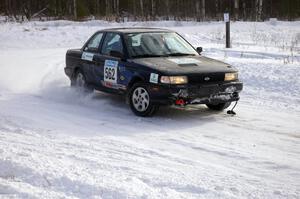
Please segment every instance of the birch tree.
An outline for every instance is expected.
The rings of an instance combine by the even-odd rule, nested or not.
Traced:
[[[263,0],[256,0],[257,13],[256,16],[256,21],[261,21],[262,19],[262,12],[263,4]]]

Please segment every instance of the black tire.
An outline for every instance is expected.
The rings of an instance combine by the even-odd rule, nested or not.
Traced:
[[[206,104],[207,107],[212,110],[218,111],[222,111],[227,108],[231,105],[231,102],[227,102],[227,103],[211,104]]]
[[[77,70],[74,76],[71,81],[71,87],[73,87],[80,91],[89,92],[87,93],[93,92],[94,89],[87,83],[86,78],[84,74],[81,70]]]
[[[158,105],[154,105],[152,102],[150,95],[148,91],[148,85],[144,83],[142,83],[138,82],[140,83],[135,83],[131,88],[128,95],[128,99],[130,107],[133,113],[138,116],[143,117],[149,117],[154,115],[157,111],[159,107]]]

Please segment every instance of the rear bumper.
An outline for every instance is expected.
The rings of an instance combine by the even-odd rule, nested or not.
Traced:
[[[235,82],[222,83],[199,85],[195,85],[161,86],[151,86],[150,93],[152,100],[154,104],[165,105],[169,105],[176,104],[176,100],[183,100],[184,104],[182,105],[193,104],[215,104],[235,101],[239,100],[239,94],[243,88],[243,83],[237,81]]]
[[[64,70],[65,74],[70,78],[72,77],[72,73],[73,73],[72,69],[68,67],[65,67]]]

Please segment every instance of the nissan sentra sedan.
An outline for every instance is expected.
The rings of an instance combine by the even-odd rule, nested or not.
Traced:
[[[238,80],[238,71],[230,65],[201,55],[202,50],[201,46],[195,49],[192,45],[176,32],[170,30],[149,28],[117,28],[101,30],[92,35],[81,49],[72,49],[67,51],[65,72],[71,81],[71,86],[84,91],[91,91],[95,90],[123,95],[125,95],[132,112],[138,116],[151,116],[157,111],[160,106],[167,105],[173,105],[183,107],[192,104],[205,104],[209,109],[221,111],[229,107],[231,103],[239,101],[239,95],[244,85]]]

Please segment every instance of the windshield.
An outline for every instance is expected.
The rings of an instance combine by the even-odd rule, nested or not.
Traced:
[[[132,58],[141,57],[150,57],[171,56],[178,56],[197,55],[197,53],[189,43],[188,43],[176,33],[168,32],[150,32],[148,33],[131,33],[126,35],[125,38],[127,45],[129,54]]]

